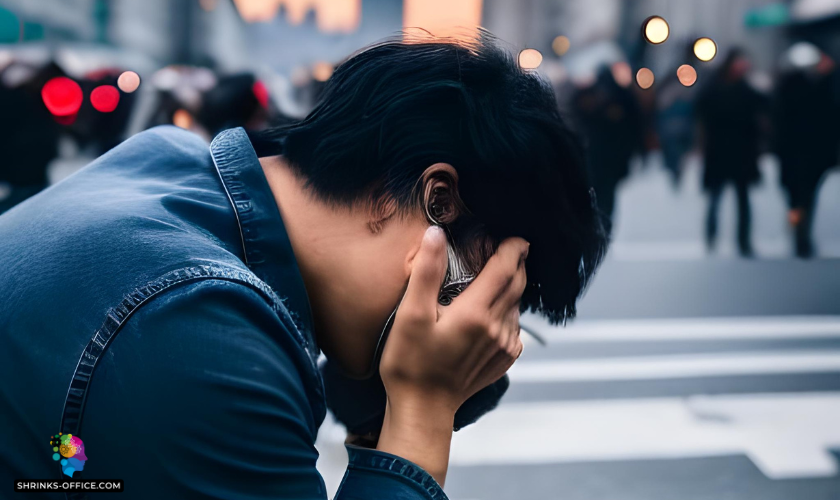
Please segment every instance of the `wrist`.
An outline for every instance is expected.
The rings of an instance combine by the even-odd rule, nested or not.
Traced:
[[[424,397],[417,395],[412,397],[396,398],[388,397],[386,404],[385,420],[383,428],[388,425],[395,428],[405,429],[409,428],[430,433],[451,433],[454,425],[454,418],[457,407],[447,398]]]
[[[418,417],[429,418],[440,420],[454,419],[455,414],[460,405],[454,396],[443,391],[422,390],[413,388],[409,389],[387,391],[386,410],[390,410],[393,415],[407,418]]]
[[[377,449],[405,458],[426,470],[443,487],[448,466],[449,451],[453,429],[455,411],[447,398],[401,398],[396,401],[389,397]]]

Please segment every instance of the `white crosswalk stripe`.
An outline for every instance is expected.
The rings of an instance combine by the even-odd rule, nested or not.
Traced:
[[[475,424],[454,435],[449,478],[455,486],[453,498],[475,497],[470,489],[458,489],[459,475],[470,473],[473,483],[480,468],[505,466],[631,463],[638,461],[740,456],[748,458],[765,477],[772,480],[838,477],[838,464],[831,452],[840,447],[840,316],[748,317],[578,321],[561,332],[526,315],[523,324],[549,340],[546,348],[530,342],[523,357],[511,371],[510,398]],[[341,448],[342,432],[335,424],[323,427],[319,445],[323,455],[319,464],[328,482],[337,485],[346,460]],[[714,395],[704,394],[704,382],[727,379],[771,380],[756,393],[751,393],[749,384],[737,393],[720,393],[718,382]],[[681,380],[692,380],[687,393],[656,394],[657,387],[679,385]],[[800,376],[798,386],[773,389],[772,382]],[[605,391],[604,387],[633,383],[633,390]],[[602,400],[578,395],[593,387],[597,388]],[[821,377],[820,388],[809,380]],[[561,391],[563,400],[551,399]],[[563,385],[563,391],[550,390]]]

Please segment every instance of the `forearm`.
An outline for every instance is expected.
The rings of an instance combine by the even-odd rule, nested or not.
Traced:
[[[448,465],[455,410],[448,405],[437,403],[429,398],[418,398],[393,404],[389,397],[377,449],[406,459],[421,467],[433,477],[442,488],[444,484]]]

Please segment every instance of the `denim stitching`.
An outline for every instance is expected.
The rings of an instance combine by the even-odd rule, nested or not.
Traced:
[[[186,282],[204,279],[221,279],[242,283],[256,290],[269,300],[274,311],[281,317],[291,318],[281,299],[263,282],[251,274],[238,270],[218,265],[200,265],[175,270],[165,274],[156,280],[136,289],[125,296],[121,303],[107,312],[103,325],[96,331],[83,351],[74,373],[66,398],[60,426],[61,432],[70,433],[78,432],[81,420],[88,388],[93,371],[99,359],[118,331],[134,311],[147,301],[173,286]],[[302,347],[307,343],[296,327],[292,328],[294,335]]]
[[[384,456],[380,452],[365,450],[357,450],[353,447],[347,446],[349,458],[348,469],[354,469],[381,472],[387,472],[409,480],[421,488],[430,500],[447,500],[448,498],[439,485],[425,470],[414,464],[394,456]]]
[[[105,322],[93,335],[90,341],[83,351],[72,378],[65,401],[60,424],[61,432],[76,434],[80,428],[91,378],[97,362],[120,329],[134,312],[144,303],[176,285],[204,279],[218,279],[241,283],[254,289],[268,299],[272,308],[279,317],[291,320],[285,305],[271,288],[252,274],[221,265],[199,265],[170,271],[156,280],[136,289],[125,296],[121,303],[107,312]],[[307,342],[296,328],[290,328],[298,341],[304,348]],[[83,499],[87,496],[68,493],[67,499]]]

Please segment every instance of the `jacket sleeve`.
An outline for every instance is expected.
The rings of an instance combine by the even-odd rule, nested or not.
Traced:
[[[325,484],[315,465],[319,454],[314,446],[319,420],[313,411],[311,380],[304,375],[309,360],[289,330],[262,296],[245,285],[219,280],[205,280],[173,290],[139,308],[119,332],[94,374],[82,429],[90,459],[85,471],[88,476],[124,478],[126,491],[140,498],[285,499],[327,499]],[[373,450],[350,450],[350,463],[337,499],[363,499],[392,498],[437,500],[446,497],[429,474],[410,462]],[[93,459],[97,448],[115,460]]]

